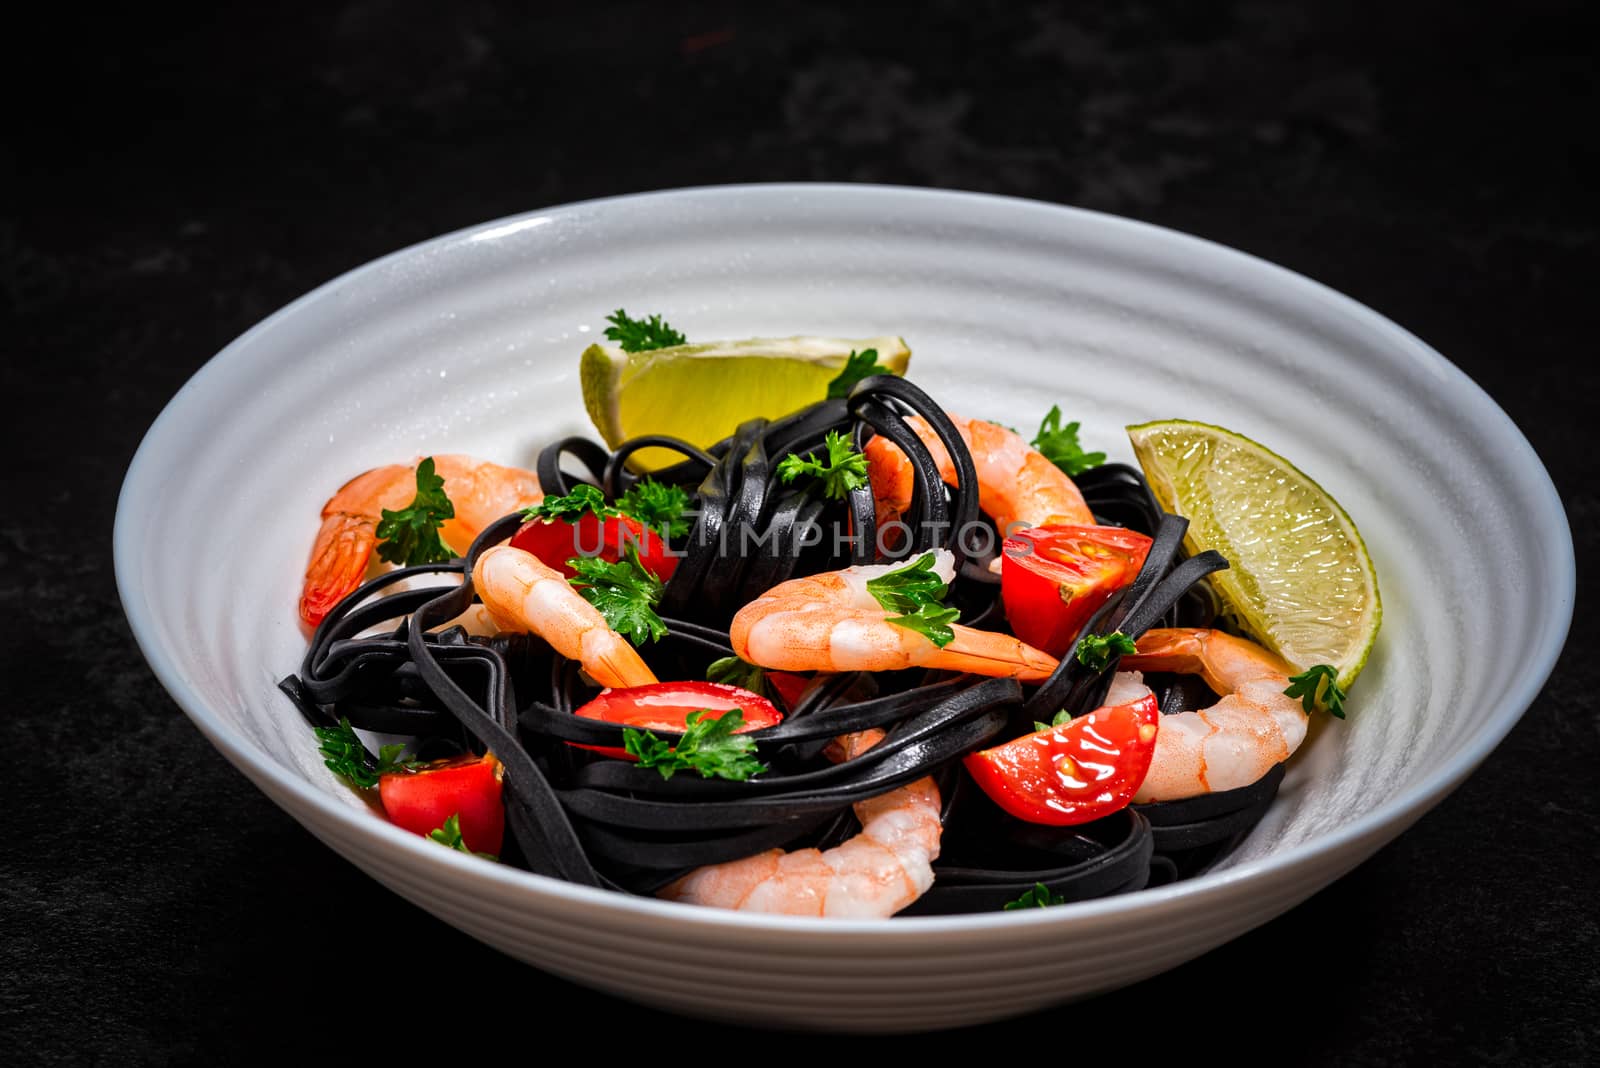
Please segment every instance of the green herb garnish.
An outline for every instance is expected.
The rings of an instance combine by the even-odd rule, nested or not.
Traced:
[[[1102,452],[1085,453],[1078,441],[1079,422],[1073,421],[1061,427],[1061,414],[1059,406],[1052,406],[1031,443],[1033,447],[1069,476],[1074,476],[1105,463],[1107,456]]]
[[[689,496],[682,488],[657,482],[647,477],[635,483],[615,502],[615,511],[635,519],[650,528],[668,537],[680,537],[687,533],[689,524],[684,514],[689,504]]]
[[[450,561],[455,554],[445,546],[438,535],[438,528],[456,514],[453,505],[443,490],[444,478],[436,475],[433,457],[427,457],[420,462],[416,471],[417,493],[409,506],[399,511],[383,509],[375,532],[378,540],[377,551],[381,560],[406,566]]]
[[[1050,723],[1046,723],[1039,721],[1034,721],[1035,732],[1048,730],[1056,726],[1062,725],[1071,721],[1073,717],[1071,713],[1064,709],[1062,709],[1055,715]]]
[[[428,838],[451,849],[493,861],[498,861],[497,855],[472,851],[464,843],[459,824],[459,814],[454,814],[447,818],[442,827],[429,832]]]
[[[525,520],[576,522],[588,512],[602,518],[625,516],[668,536],[678,536],[687,532],[688,522],[684,515],[689,503],[688,494],[679,487],[660,483],[644,477],[613,503],[607,503],[601,490],[593,485],[579,484],[566,496],[548,496],[522,513]]]
[[[644,320],[636,320],[629,317],[623,309],[619,308],[605,319],[614,325],[605,328],[604,336],[615,342],[626,352],[640,352],[686,344],[686,337],[666,324],[660,315],[653,315]]]
[[[1003,905],[1004,911],[1055,906],[1067,903],[1064,896],[1051,890],[1042,883],[1035,883],[1034,887],[1022,894],[1019,898]]]
[[[1135,641],[1119,631],[1115,631],[1106,635],[1085,635],[1079,640],[1076,657],[1080,663],[1096,672],[1103,671],[1109,663],[1113,655],[1129,655],[1137,652]]]
[[[946,608],[934,605],[922,605],[912,614],[889,617],[886,621],[920,633],[941,648],[953,641],[955,636],[951,625],[959,619],[959,609],[952,607]]]
[[[759,695],[765,695],[767,685],[764,669],[748,662],[737,656],[729,656],[714,661],[708,668],[705,676],[707,681],[735,686]]]
[[[601,518],[614,513],[600,489],[590,484],[579,484],[566,496],[546,496],[538,503],[526,509],[522,514],[525,521],[540,520],[546,522],[560,521],[575,522],[590,511]]]
[[[935,555],[931,550],[904,567],[869,580],[866,585],[868,591],[886,611],[902,613],[887,620],[892,623],[920,633],[942,648],[955,639],[951,625],[959,618],[959,610],[942,605],[947,586],[934,571]]]
[[[703,709],[687,714],[685,732],[677,738],[675,746],[659,738],[652,731],[624,727],[624,749],[638,758],[639,767],[655,768],[665,780],[680,770],[695,770],[704,778],[718,777],[742,782],[766,770],[766,766],[755,759],[756,744],[753,739],[736,733],[744,724],[743,713],[737,709],[728,710],[718,718],[710,718],[711,711]]]
[[[401,760],[404,744],[394,744],[381,746],[376,766],[369,763],[366,749],[347,718],[341,717],[337,727],[314,727],[313,731],[319,742],[319,751],[325,756],[325,766],[357,788],[368,789],[377,786],[380,775],[399,770],[408,770],[420,766],[422,762]]]
[[[1304,709],[1308,715],[1315,712],[1319,704],[1334,716],[1341,719],[1346,718],[1341,704],[1347,695],[1337,684],[1337,670],[1329,665],[1321,663],[1289,678],[1290,685],[1284,692],[1287,696],[1300,698]],[[1325,679],[1326,687],[1319,700],[1319,692]]]
[[[803,475],[812,475],[822,480],[822,488],[825,498],[844,499],[851,490],[867,484],[868,479],[866,459],[853,445],[849,438],[835,431],[829,431],[825,437],[827,456],[825,461],[820,462],[797,453],[786,457],[778,464],[777,473],[783,482],[788,483]]]
[[[611,629],[627,636],[637,645],[647,640],[655,641],[667,634],[667,628],[653,608],[661,597],[662,583],[640,565],[636,551],[630,546],[625,549],[625,559],[614,563],[595,557],[572,557],[565,562],[577,573],[570,581],[585,599],[601,612]]]
[[[924,605],[941,603],[946,592],[946,584],[934,570],[936,559],[934,552],[929,551],[905,566],[867,581],[867,589],[885,610],[900,612],[911,612]]]
[[[863,379],[879,374],[890,373],[887,368],[877,363],[878,353],[874,347],[857,352],[852,350],[839,374],[829,382],[826,396],[830,399],[839,399],[846,398],[857,383]]]

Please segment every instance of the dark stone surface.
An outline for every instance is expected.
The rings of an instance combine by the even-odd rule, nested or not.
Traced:
[[[643,1058],[679,1041],[711,1057],[767,1057],[774,1036],[702,1028],[566,985],[502,958],[394,897],[316,842],[226,765],[160,689],[132,644],[113,586],[109,541],[117,487],[143,431],[183,381],[228,340],[283,303],[343,270],[418,239],[507,213],[599,195],[703,183],[793,178],[894,182],[1014,193],[1111,211],[1205,236],[1305,272],[1392,317],[1457,362],[1505,407],[1550,466],[1574,527],[1581,562],[1578,611],[1567,653],[1527,716],[1468,783],[1397,842],[1302,907],[1184,968],[1093,1002],[975,1031],[989,1055],[1185,1059],[1210,1052],[1312,1063],[1593,1063],[1600,1053],[1595,857],[1600,838],[1593,620],[1595,328],[1595,61],[1573,6],[1529,2],[1475,16],[1451,4],[1014,5],[994,12],[956,3],[749,9],[729,4],[583,4],[559,12],[373,2],[60,14],[12,38],[0,251],[10,504],[0,526],[6,660],[7,840],[0,857],[0,1062],[133,1063],[288,1057],[307,1047],[364,1059],[454,1040],[463,1054],[540,1058],[534,1024],[589,1037],[630,1029]],[[942,1048],[924,1037],[883,1047],[922,1061]]]

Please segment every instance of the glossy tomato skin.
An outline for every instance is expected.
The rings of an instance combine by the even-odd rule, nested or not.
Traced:
[[[503,839],[505,818],[501,795],[501,764],[492,754],[439,761],[415,771],[396,771],[379,776],[380,799],[391,822],[424,837],[442,826],[450,816],[457,814],[464,844],[472,851],[500,855]]]
[[[811,683],[811,678],[802,674],[772,670],[767,670],[765,674],[767,682],[779,695],[791,711],[796,707]]]
[[[1153,694],[1133,702],[1103,707],[1060,726],[1030,734],[1000,746],[968,755],[963,762],[968,772],[989,797],[1008,814],[1028,822],[1061,826],[1089,822],[1127,806],[1149,771],[1158,730],[1159,707]]]
[[[687,727],[687,715],[703,709],[711,711],[716,719],[727,710],[740,709],[745,721],[738,734],[773,726],[782,721],[782,713],[768,700],[748,690],[722,683],[689,681],[657,683],[638,687],[607,689],[594,699],[574,711],[576,715],[644,730],[682,733]],[[636,759],[622,748],[574,744],[611,756],[631,760]]]
[[[595,556],[611,562],[622,560],[625,546],[631,545],[637,548],[642,566],[664,582],[671,577],[679,562],[657,532],[647,529],[638,521],[626,516],[599,517],[587,512],[575,523],[559,519],[550,520],[536,519],[526,522],[511,539],[511,545],[530,553],[569,579],[577,573],[565,563],[569,558],[582,555]]]
[[[1152,541],[1141,533],[1117,527],[1057,525],[1019,529],[1005,539],[1002,557],[1002,596],[1007,618],[1018,639],[1058,657],[1065,653],[1089,618],[1119,589],[1131,583],[1143,565]]]

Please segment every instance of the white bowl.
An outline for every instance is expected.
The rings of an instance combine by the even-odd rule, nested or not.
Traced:
[[[256,326],[206,365],[159,416],[131,465],[118,505],[114,554],[121,597],[139,644],[164,686],[224,755],[309,830],[390,888],[481,940],[560,976],[671,1010],[761,1023],[863,1030],[910,1030],[976,1023],[1119,987],[1174,966],[1280,914],[1371,855],[1459,784],[1514,724],[1550,672],[1570,621],[1575,578],[1570,532],[1550,479],[1515,425],[1472,382],[1414,336],[1345,297],[1268,263],[1191,237],[1090,212],[990,196],[876,187],[804,185],[700,189],[589,202],[506,219],[420,244],[337,278]],[[913,379],[958,411],[1028,427],[1053,402],[1082,424],[1085,443],[1131,460],[1122,426],[1165,416],[1225,424],[1285,454],[1338,498],[1360,526],[1378,568],[1386,614],[1376,649],[1349,702],[1350,719],[1318,724],[1263,823],[1211,874],[1172,886],[1040,911],[851,922],[741,915],[586,889],[455,854],[384,823],[328,773],[301,718],[273,685],[297,667],[306,642],[294,606],[321,502],[353,472],[424,453],[460,451],[525,465],[548,439],[584,430],[576,358],[617,306],[664,314],[693,339],[798,333],[905,336],[914,347]]]

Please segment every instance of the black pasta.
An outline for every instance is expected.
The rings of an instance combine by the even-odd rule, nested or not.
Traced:
[[[534,636],[471,637],[459,628],[437,630],[473,604],[472,565],[484,550],[510,537],[523,520],[511,514],[485,529],[462,560],[390,571],[366,583],[331,611],[316,631],[299,670],[280,685],[312,725],[327,727],[343,718],[359,729],[414,737],[421,757],[492,751],[503,764],[508,836],[503,861],[543,875],[634,893],[653,893],[692,869],[773,848],[832,847],[858,832],[853,804],[932,774],[943,790],[943,850],[933,888],[906,913],[996,910],[1038,883],[1066,902],[1124,892],[1202,871],[1257,821],[1275,794],[1282,766],[1252,787],[1182,802],[1132,807],[1082,827],[1041,827],[1004,817],[962,770],[961,757],[1014,736],[1061,708],[1078,715],[1101,704],[1118,660],[1092,672],[1069,651],[1051,677],[1037,686],[950,672],[914,671],[821,675],[778,725],[749,733],[768,769],[747,781],[662,775],[578,746],[623,746],[622,726],[572,714],[598,693],[577,667]],[[583,437],[564,438],[541,451],[536,470],[547,493],[565,495],[584,481],[614,501],[637,481],[626,461],[641,448],[668,449],[683,458],[651,477],[689,492],[695,522],[671,547],[680,559],[659,600],[667,636],[639,651],[660,678],[702,678],[710,661],[733,655],[726,626],[738,608],[788,578],[864,563],[909,559],[937,547],[953,552],[959,569],[947,595],[965,624],[994,627],[1004,620],[997,581],[987,566],[994,539],[962,539],[980,525],[974,461],[954,424],[923,391],[901,378],[863,379],[844,400],[827,400],[777,420],[751,420],[708,450],[661,435],[632,439],[613,451]],[[1214,552],[1183,558],[1184,520],[1161,511],[1139,471],[1108,464],[1077,477],[1097,521],[1130,527],[1154,538],[1137,580],[1100,609],[1083,633],[1139,635],[1155,625],[1212,626],[1217,614],[1202,580],[1227,563]],[[779,459],[822,449],[829,432],[863,443],[882,434],[906,452],[916,477],[906,537],[891,549],[875,544],[876,514],[870,485],[829,501],[777,477]],[[851,759],[831,764],[821,751],[838,734],[883,729],[885,740]],[[942,482],[937,461],[906,420],[914,414],[934,429],[957,471],[957,487]],[[1192,703],[1186,678],[1150,677],[1165,713]],[[453,585],[394,591],[405,579],[458,575]]]

